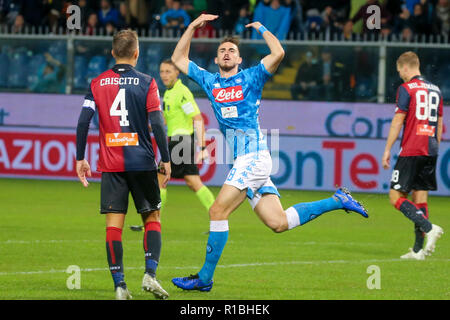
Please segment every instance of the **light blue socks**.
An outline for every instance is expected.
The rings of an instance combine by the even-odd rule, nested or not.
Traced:
[[[204,264],[202,268],[198,274],[201,281],[205,284],[209,283],[212,279],[217,264],[220,258],[228,238],[228,220],[222,220],[220,221],[210,221],[210,229],[209,236],[207,244],[206,256]]]
[[[293,206],[287,209],[286,212],[289,228],[289,230],[299,225],[303,225],[312,220],[323,214],[323,213],[339,209],[343,207],[340,201],[334,197],[331,197],[326,199],[313,202],[305,203],[300,203]]]

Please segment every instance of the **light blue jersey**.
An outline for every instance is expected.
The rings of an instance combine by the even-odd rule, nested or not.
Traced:
[[[240,70],[237,74],[228,78],[222,78],[218,72],[213,74],[198,66],[190,60],[188,72],[188,76],[199,84],[207,95],[211,103],[221,131],[224,135],[233,153],[235,158],[239,156],[268,149],[266,138],[261,132],[259,122],[259,109],[263,87],[266,82],[271,76],[264,66],[262,62],[256,66],[244,70]]]

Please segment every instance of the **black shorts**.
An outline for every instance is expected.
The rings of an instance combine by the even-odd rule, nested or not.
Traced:
[[[156,170],[151,171],[139,171],[117,172],[103,172],[101,179],[101,213],[127,213],[129,194],[131,192],[137,212],[142,213],[159,210],[161,205],[160,192],[158,183]]]
[[[179,179],[183,178],[187,175],[199,175],[198,167],[195,163],[195,146],[193,134],[192,136],[183,135],[185,136],[175,136],[170,138],[169,145],[169,152],[171,156],[171,177]],[[185,150],[189,152],[188,154],[185,154]]]
[[[410,157],[399,157],[392,174],[390,188],[397,191],[408,193],[412,190],[421,190],[425,191],[437,189],[436,176],[436,170],[437,156],[412,156]]]

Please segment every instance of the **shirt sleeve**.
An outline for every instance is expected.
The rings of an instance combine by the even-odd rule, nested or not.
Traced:
[[[89,108],[93,110],[94,112],[96,109],[96,105],[93,93],[91,88],[92,82],[91,85],[90,84],[88,92],[85,96],[85,99],[83,103],[83,108]]]
[[[82,111],[81,112],[78,121],[76,133],[76,160],[83,160],[84,158],[90,122],[94,115],[96,107],[94,97],[92,93],[91,85],[83,103]]]
[[[156,82],[155,79],[152,79],[147,95],[147,99],[146,104],[147,112],[157,111],[161,111],[160,98],[159,90]]]
[[[395,113],[404,113],[408,112],[409,108],[410,100],[410,96],[408,92],[404,86],[400,86],[397,92],[396,107],[397,105]]]
[[[206,91],[207,89],[207,79],[209,78],[210,74],[209,72],[195,64],[193,61],[189,61],[188,72],[188,77],[195,81],[202,89]]]
[[[252,67],[248,69],[251,80],[256,88],[262,89],[265,84],[267,81],[272,75],[265,67],[262,61],[256,66]]]
[[[439,117],[443,117],[443,98],[441,92],[439,95],[440,100],[438,110],[438,115]]]
[[[184,113],[188,116],[193,117],[201,113],[200,112],[200,111],[197,104],[196,103],[193,95],[190,91],[190,90],[186,88],[183,93],[183,95],[180,102],[181,103],[181,107]]]

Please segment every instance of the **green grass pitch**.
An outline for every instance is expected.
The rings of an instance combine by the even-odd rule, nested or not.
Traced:
[[[370,219],[365,219],[355,213],[347,214],[342,210],[325,214],[306,225],[281,234],[275,234],[262,224],[246,202],[231,215],[229,240],[216,270],[214,288],[210,293],[186,292],[174,287],[170,281],[172,277],[185,276],[198,271],[203,263],[209,225],[208,215],[192,192],[186,186],[169,186],[167,206],[162,216],[163,247],[157,277],[172,299],[201,300],[238,300],[357,299],[450,299],[450,197],[433,197],[429,199],[430,219],[448,232],[438,241],[435,253],[424,261],[403,261],[398,258],[413,244],[413,225],[389,204],[386,194],[353,194],[369,209]],[[104,218],[98,213],[100,190],[98,183],[93,183],[85,190],[77,181],[49,181],[0,179],[0,299],[114,299],[112,279],[107,268]],[[130,206],[123,234],[125,279],[135,299],[154,299],[140,289],[143,272],[144,258],[142,242],[143,233],[129,230],[129,225],[141,224],[130,197]],[[317,192],[280,190],[284,208],[299,202],[308,202],[330,196],[331,192]],[[81,289],[68,290],[66,282],[70,274],[65,272],[70,264],[81,267]],[[367,270],[372,265],[379,266],[381,289],[368,289],[367,282],[371,274]],[[219,189],[211,188],[216,195]]]

